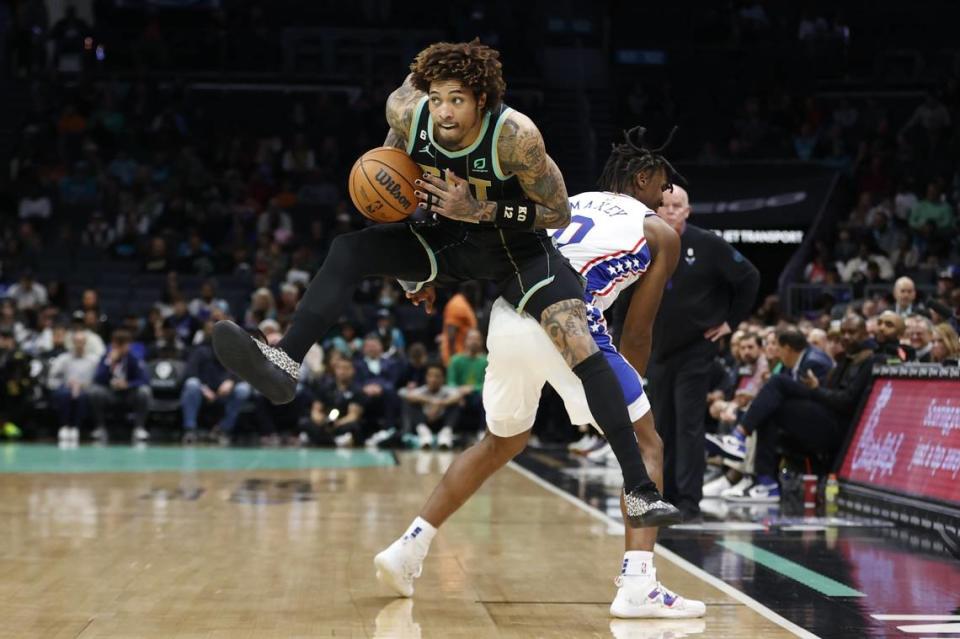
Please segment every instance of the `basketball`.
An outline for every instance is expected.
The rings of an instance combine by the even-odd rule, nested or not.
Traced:
[[[414,182],[423,172],[407,153],[394,147],[379,147],[366,152],[353,164],[348,181],[349,194],[354,205],[365,217],[377,222],[395,222],[405,219],[416,210],[418,203],[414,193]]]

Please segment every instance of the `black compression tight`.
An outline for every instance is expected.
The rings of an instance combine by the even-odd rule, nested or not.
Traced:
[[[581,380],[590,410],[607,439],[621,467],[624,480],[624,487],[627,492],[636,489],[647,491],[655,489],[655,485],[646,470],[620,385],[613,371],[602,352],[595,352],[571,369]]]
[[[336,322],[350,302],[359,282],[368,276],[382,276],[413,281],[425,281],[430,275],[430,262],[425,248],[406,224],[386,224],[368,227],[363,230],[338,236],[334,239],[324,263],[311,282],[298,306],[291,325],[278,345],[295,361],[301,362],[312,345],[323,337]]]

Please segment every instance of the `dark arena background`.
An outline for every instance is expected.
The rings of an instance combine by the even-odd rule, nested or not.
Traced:
[[[401,3],[388,0],[0,0],[0,615],[0,638],[452,637],[825,638],[960,637],[960,49],[957,4],[949,1],[479,2]],[[642,124],[647,147],[663,149],[690,201],[676,272],[664,287],[646,389],[663,452],[663,496],[681,510],[683,521],[660,529],[653,557],[657,571],[628,616],[610,611],[636,577],[624,553],[618,458],[595,430],[573,426],[556,391],[545,386],[530,437],[500,461],[516,456],[424,542],[419,509],[448,470],[461,486],[474,478],[460,462],[489,463],[504,438],[489,433],[482,399],[496,283],[476,281],[438,285],[435,313],[413,306],[394,277],[364,277],[333,328],[306,354],[294,401],[277,406],[220,364],[210,344],[215,322],[230,320],[276,346],[336,239],[374,225],[354,207],[346,183],[355,160],[387,137],[386,104],[426,45],[475,39],[500,51],[508,105],[534,121],[570,195],[592,191],[621,132]],[[397,570],[417,591],[403,598],[385,582],[379,552],[423,549]],[[629,288],[606,314],[615,342],[635,329],[626,305],[648,303]],[[742,279],[689,244],[693,226],[714,232]],[[580,242],[590,229],[576,216],[557,244]],[[686,351],[661,352],[689,324],[696,340]],[[739,299],[744,311],[699,304],[695,300]],[[589,305],[591,327],[607,330],[602,312]],[[438,489],[431,500],[468,498]],[[359,244],[355,264],[374,257]],[[431,130],[426,153],[440,152]]]

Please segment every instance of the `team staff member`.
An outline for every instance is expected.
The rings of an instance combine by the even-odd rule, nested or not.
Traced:
[[[676,184],[672,191],[664,192],[663,203],[657,212],[681,237],[680,258],[676,269],[664,292],[654,328],[652,354],[648,370],[652,408],[656,425],[664,444],[664,496],[678,507],[687,519],[698,517],[705,468],[704,447],[704,425],[710,366],[717,353],[717,342],[747,317],[755,302],[760,282],[759,272],[753,264],[716,234],[687,223],[690,207],[688,193]]]

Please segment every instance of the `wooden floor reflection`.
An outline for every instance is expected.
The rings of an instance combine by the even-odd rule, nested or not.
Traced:
[[[401,454],[399,467],[178,473],[0,474],[0,637],[90,638],[403,637],[603,637],[659,639],[793,636],[757,613],[663,559],[658,564],[660,578],[669,589],[707,602],[708,614],[704,620],[660,622],[611,620],[607,614],[622,551],[621,538],[608,533],[607,526],[509,468],[502,471],[437,535],[413,600],[395,600],[376,582],[371,558],[405,528],[453,455]]]

